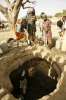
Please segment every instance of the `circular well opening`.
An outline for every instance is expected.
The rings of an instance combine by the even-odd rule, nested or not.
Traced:
[[[57,79],[54,79],[49,76],[48,75],[50,67],[51,66],[49,62],[48,62],[44,59],[39,58],[41,57],[35,57],[37,58],[33,58],[31,59],[26,61],[16,69],[10,73],[10,77],[9,75],[12,84],[13,86],[13,88],[11,92],[14,97],[18,98],[20,97],[25,99],[23,100],[36,100],[42,97],[43,96],[47,95],[55,90],[53,89],[56,89],[57,81]]]

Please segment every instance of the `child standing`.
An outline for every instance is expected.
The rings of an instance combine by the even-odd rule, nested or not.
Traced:
[[[44,39],[44,44],[45,44],[48,45],[46,44],[51,45],[52,43],[52,37],[51,26],[51,22],[47,17],[45,14],[43,25],[43,39],[44,37],[43,41]]]

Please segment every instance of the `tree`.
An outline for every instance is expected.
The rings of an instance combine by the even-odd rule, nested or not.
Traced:
[[[24,6],[28,3],[32,3],[33,5],[34,1],[24,0],[5,0],[7,4],[7,7],[2,7],[4,6],[0,5],[0,12],[2,12],[8,21],[10,25],[12,31],[15,32],[15,26],[18,16],[21,6],[23,9],[29,8],[33,8],[29,6],[29,7]]]
[[[63,16],[66,16],[66,10],[63,10]]]
[[[55,17],[59,17],[63,15],[61,14],[63,13],[59,12],[55,14]]]

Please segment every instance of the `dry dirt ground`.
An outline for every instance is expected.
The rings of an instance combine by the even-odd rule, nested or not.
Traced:
[[[0,82],[1,86],[4,86],[8,88],[11,87],[11,86],[8,76],[9,71],[13,70],[14,66],[15,68],[17,64],[18,66],[18,63],[20,63],[20,59],[22,59],[21,61],[25,61],[25,60],[29,59],[29,55],[31,58],[31,55],[36,56],[40,56],[38,57],[44,58],[48,61],[50,61],[50,58],[52,58],[52,62],[56,61],[59,65],[59,66],[62,70],[61,78],[58,80],[58,83],[56,88],[53,92],[48,95],[45,96],[40,99],[41,100],[66,100],[66,58],[65,53],[61,53],[63,52],[57,50],[54,48],[51,50],[43,46],[36,45],[36,46],[29,48],[25,48],[24,52],[22,47],[21,49],[19,48],[13,49],[12,51],[4,56],[0,59]],[[10,94],[8,93],[1,97],[0,100],[17,100]],[[1,89],[0,90],[1,90],[0,93],[0,94],[4,91],[5,93],[5,90]],[[9,66],[10,65],[12,66]],[[5,81],[6,80],[8,81]],[[10,85],[7,85],[8,84]]]
[[[12,37],[15,38],[15,34],[11,33],[13,32],[7,31],[0,31],[0,42],[2,41],[9,40],[7,39]]]
[[[41,46],[36,46],[36,47],[33,51],[32,49],[32,54],[35,55],[35,54],[39,55],[39,53],[42,58],[47,57],[46,59],[49,59],[47,58],[52,57],[54,61],[58,62],[60,66],[63,71],[62,75],[61,73],[61,79],[60,77],[59,81],[57,85],[57,89],[52,93],[40,99],[41,100],[66,100],[66,75],[65,77],[66,73],[66,60],[65,53],[61,53],[60,51],[55,51],[57,50],[53,49],[51,51],[46,48],[45,48]],[[12,34],[12,33],[8,31],[9,32],[6,31],[2,32],[1,30],[0,33],[0,43],[2,41],[9,40],[7,39],[12,37],[15,38],[15,34]],[[53,37],[58,37],[56,24],[55,22],[52,26],[52,29]],[[7,94],[1,99],[0,97],[0,100],[17,100],[12,96],[13,95]],[[14,53],[13,53],[9,55],[7,54],[5,57],[5,59],[3,56],[4,61],[6,61],[7,59],[8,58],[9,58],[9,56],[13,57],[12,61],[14,58]],[[3,65],[0,67],[3,68],[5,67],[2,67],[4,64],[7,66],[7,63],[8,61],[5,63],[1,63],[3,62],[1,60],[0,65]],[[19,55],[19,53],[16,53],[18,51],[16,50],[15,54],[17,54],[18,57]],[[0,92],[1,92],[4,90],[2,89]],[[11,61],[11,59],[8,59],[9,60]],[[6,58],[6,57],[7,55],[8,57]],[[23,49],[19,49],[21,50]],[[19,51],[21,52],[23,51]],[[0,74],[2,74],[1,72]]]

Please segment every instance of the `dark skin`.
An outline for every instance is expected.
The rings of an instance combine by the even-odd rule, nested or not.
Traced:
[[[34,67],[30,67],[28,70],[28,75],[29,77],[33,77],[33,76],[35,73],[36,72]]]
[[[66,19],[66,16],[64,16],[62,17],[63,23]]]
[[[33,76],[35,72],[35,71],[34,67],[25,68],[27,69],[25,70],[20,66],[18,66],[20,67],[11,72],[10,76],[9,77],[11,82],[13,86],[13,90],[10,92],[17,98],[21,97],[20,96],[20,94],[23,94],[25,95],[26,93],[26,90],[24,90],[25,91],[24,94],[23,91],[22,89],[22,92],[20,92],[21,90],[20,89],[20,82],[21,80],[24,81],[22,80],[27,79],[33,77]],[[25,75],[22,77],[21,75],[23,71],[24,70],[25,71]],[[26,89],[26,88],[25,87],[25,89]]]

